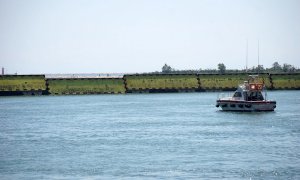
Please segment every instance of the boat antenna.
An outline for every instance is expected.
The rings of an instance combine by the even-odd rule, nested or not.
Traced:
[[[259,74],[259,68],[260,70],[259,62],[260,58],[259,60],[259,39],[258,42],[258,76]]]
[[[247,38],[246,45],[246,72],[248,72],[248,40]]]

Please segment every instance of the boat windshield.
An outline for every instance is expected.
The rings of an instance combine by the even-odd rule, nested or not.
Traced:
[[[241,92],[235,92],[233,96],[234,97],[242,97],[242,96]]]
[[[248,96],[248,100],[251,101],[260,101],[264,100],[264,98],[261,92],[259,91],[252,91]]]

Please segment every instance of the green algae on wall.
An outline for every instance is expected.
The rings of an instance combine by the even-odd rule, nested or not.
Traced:
[[[238,85],[243,83],[243,82],[248,80],[250,78],[249,75],[250,74],[243,74],[199,74],[200,86],[202,90],[235,90],[238,86]],[[260,82],[264,82],[267,88],[271,88],[271,86],[268,74],[260,74],[259,76],[259,80]]]
[[[144,74],[126,75],[122,78],[84,78],[52,79],[45,79],[45,75],[4,75],[0,76],[0,95],[29,95],[54,94],[96,94],[136,92],[173,92],[208,91],[234,91],[238,85],[249,79],[249,74],[245,73],[241,74],[237,73],[238,74]],[[261,73],[259,76],[259,81],[265,83],[267,89],[300,89],[300,73],[280,74],[271,74]]]
[[[300,89],[300,73],[297,73],[293,74],[271,74],[272,84],[273,82],[273,88],[276,89]]]
[[[194,89],[194,90],[199,88],[199,86],[196,74],[149,74],[145,75],[141,74],[142,75],[125,75],[124,78],[127,90],[129,91],[142,90],[163,90],[167,89],[180,90],[190,90]]]
[[[48,89],[50,94],[99,94],[112,93],[110,94],[119,93],[125,93],[124,83],[122,78],[82,78],[80,79],[47,79]]]
[[[238,74],[240,75],[234,74],[199,74],[200,83],[201,89],[206,90],[225,90],[223,89],[229,90],[233,90],[237,88],[238,84],[240,84],[247,80],[248,76],[247,74]]]
[[[21,91],[41,91],[46,90],[46,86],[45,77],[44,75],[1,75],[0,78],[0,91],[8,92]]]

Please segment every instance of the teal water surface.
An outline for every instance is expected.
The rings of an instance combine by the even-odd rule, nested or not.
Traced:
[[[222,112],[214,106],[218,93],[192,93],[158,94],[95,95],[22,97],[0,97],[0,179],[175,179],[210,179],[214,178],[241,179],[300,179],[300,91],[274,91],[269,93],[270,98],[277,100],[277,107],[275,112],[241,113],[237,112]]]

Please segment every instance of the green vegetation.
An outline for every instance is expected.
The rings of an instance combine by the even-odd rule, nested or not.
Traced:
[[[218,66],[219,73],[224,74],[226,71],[226,67],[223,63],[219,63]]]
[[[298,71],[300,70],[295,67],[295,66],[285,63],[281,66],[278,62],[274,62],[271,68],[267,68],[266,71],[273,73],[281,73],[285,72],[283,73],[289,72],[289,73]]]
[[[172,73],[170,72],[174,71],[173,67],[172,69],[171,66],[167,65],[166,63],[162,68],[162,73]]]
[[[299,89],[300,87],[300,74],[298,73],[296,74],[273,74],[271,75],[274,89]]]
[[[100,93],[98,94],[105,93],[125,93],[124,83],[122,78],[91,78],[87,79],[47,79],[49,91],[52,94],[87,94]]]
[[[124,75],[124,78],[81,78],[59,79],[45,79],[44,75],[4,75],[0,76],[0,91],[2,95],[10,92],[14,93],[31,93],[37,91],[47,94],[47,90],[51,94],[93,94],[116,93],[120,93],[133,92],[137,91],[154,92],[176,92],[182,90],[184,91],[189,90],[232,90],[236,89],[238,85],[249,79],[249,73],[217,74],[161,74],[146,74]],[[300,89],[300,73],[282,73],[270,74],[262,73],[259,74],[260,82],[264,82],[268,90],[269,89]],[[275,63],[276,67],[274,70],[279,67]]]
[[[274,62],[270,68],[266,68],[265,69],[263,65],[258,65],[257,67],[253,67],[246,69],[227,69],[227,68],[224,63],[220,63],[217,65],[217,69],[201,69],[183,70],[175,69],[170,66],[166,64],[162,67],[162,71],[160,72],[152,72],[155,74],[161,73],[164,74],[214,74],[223,74],[244,73],[250,73],[252,74],[257,73],[261,74],[262,73],[299,73],[300,69],[290,64],[285,63],[281,66],[278,62]]]
[[[200,74],[199,76],[200,80],[201,88],[205,90],[206,89],[212,89],[210,90],[219,89],[233,89],[237,88],[238,85],[243,83],[244,81],[248,80],[249,76],[248,74],[221,74],[223,75],[217,74]],[[268,74],[260,74],[259,76],[259,80],[260,82],[264,82],[267,88],[270,88],[271,86],[269,79]]]
[[[248,75],[244,74],[238,74],[240,75],[234,74],[227,74],[223,75],[213,74],[210,75],[204,74],[200,75],[199,75],[201,87],[203,89],[222,89],[226,88],[233,89],[237,87],[237,85],[243,83],[248,77]]]
[[[45,77],[44,75],[4,75],[0,76],[0,91],[21,91],[40,90],[46,90]]]
[[[167,75],[158,74],[154,75],[125,75],[126,82],[128,90],[145,89],[191,89],[198,88],[198,84],[197,75],[187,75],[189,74],[183,75],[178,75],[172,74],[174,75]]]

